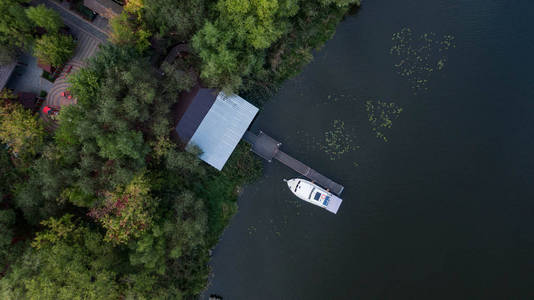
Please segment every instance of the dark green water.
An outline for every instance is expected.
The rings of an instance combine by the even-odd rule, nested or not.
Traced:
[[[240,209],[215,250],[212,262],[213,274],[207,293],[216,293],[230,299],[534,299],[534,113],[534,2],[526,0],[422,0],[394,1],[364,1],[361,11],[341,23],[335,36],[297,78],[288,82],[262,110],[252,127],[264,131],[283,142],[282,149],[344,185],[343,204],[337,216],[296,199],[288,190],[281,179],[296,177],[295,173],[276,162],[267,165],[262,179],[245,189],[239,200]],[[443,70],[428,73],[427,91],[419,91],[415,96],[409,80],[399,75],[394,67],[400,58],[390,55],[393,34],[408,26],[416,37],[433,31],[437,37],[453,35],[456,48],[432,55],[446,55],[447,61]],[[364,105],[367,100],[394,102],[404,110],[386,133],[388,143],[374,137]],[[343,121],[348,144],[346,153],[330,157],[322,146],[325,132],[332,130],[333,120]]]

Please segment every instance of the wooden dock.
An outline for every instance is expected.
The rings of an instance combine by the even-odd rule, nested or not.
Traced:
[[[336,195],[340,196],[344,188],[343,186],[326,177],[303,163],[280,150],[281,143],[275,140],[261,131],[258,136],[248,130],[243,137],[243,139],[252,145],[251,150],[252,151],[259,156],[270,162],[275,159],[321,186],[329,190]]]

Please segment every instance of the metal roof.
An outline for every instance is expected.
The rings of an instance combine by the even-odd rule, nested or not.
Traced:
[[[13,62],[5,65],[0,65],[0,90],[4,88],[12,74],[16,66],[16,62],[14,60]]]
[[[199,147],[202,151],[200,158],[217,169],[221,171],[230,156],[259,110],[259,109],[237,95],[233,94],[229,96],[220,91],[215,101],[205,116],[188,143],[188,146],[195,145]]]
[[[204,88],[200,88],[199,86],[195,86],[190,92],[181,97],[178,107],[174,113],[179,121],[176,126],[176,132],[181,141],[186,145],[192,137],[210,109],[215,102],[218,95],[216,90]]]

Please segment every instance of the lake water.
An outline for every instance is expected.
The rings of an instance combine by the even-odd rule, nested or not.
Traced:
[[[534,297],[534,53],[534,2],[530,0],[417,0],[395,1],[364,1],[361,11],[341,23],[334,38],[325,45],[299,76],[287,82],[273,99],[264,106],[253,125],[254,130],[260,129],[282,142],[283,150],[344,185],[343,203],[337,215],[303,202],[290,193],[282,179],[297,177],[294,172],[277,162],[266,164],[263,178],[245,189],[239,200],[239,210],[214,251],[212,263],[213,275],[206,294],[215,293],[230,299],[526,299]],[[379,101],[395,104],[403,110],[389,129],[377,129],[387,137],[388,142],[376,137],[366,111],[367,100],[374,108],[375,115],[380,116]],[[403,40],[402,49],[416,49],[397,56],[390,54],[390,47],[400,43],[391,37],[404,28],[411,28],[413,41]],[[336,131],[340,148],[334,149],[325,139],[325,133]],[[395,64],[421,58],[415,66],[395,68]],[[453,46],[442,50],[444,36],[454,37]],[[423,87],[413,88],[416,79],[429,81]],[[432,71],[426,71],[426,62],[435,64]],[[415,71],[403,77],[398,71]],[[421,41],[420,35],[435,33]]]

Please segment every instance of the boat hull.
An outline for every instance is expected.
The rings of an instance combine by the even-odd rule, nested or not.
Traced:
[[[342,199],[329,192],[317,185],[309,181],[302,179],[298,178],[294,178],[286,181],[289,188],[291,192],[301,199],[307,202],[323,208],[335,214],[337,213],[342,202]]]

